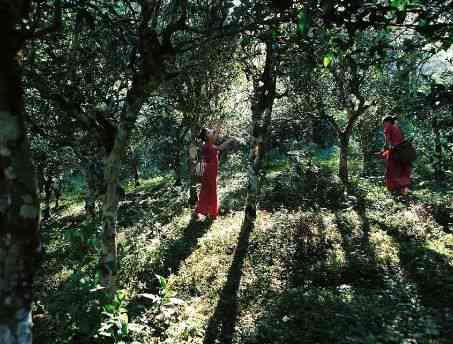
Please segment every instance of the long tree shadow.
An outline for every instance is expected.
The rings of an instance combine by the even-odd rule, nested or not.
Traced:
[[[376,260],[376,253],[370,242],[369,234],[370,230],[370,223],[366,213],[366,208],[363,200],[360,200],[355,210],[360,220],[360,236],[354,236],[352,232],[352,224],[346,223],[340,212],[335,214],[337,226],[342,237],[342,243],[343,249],[346,255],[347,265],[342,274],[342,282],[348,284],[360,287],[379,288],[384,286],[383,271]]]
[[[203,343],[208,344],[222,343],[223,344],[231,344],[235,330],[235,326],[239,312],[238,295],[242,274],[242,270],[248,250],[250,237],[254,224],[244,219],[239,236],[232,263],[229,270],[226,282],[222,290],[215,310],[209,321]]]
[[[300,218],[289,240],[294,244],[294,250],[288,247],[285,270],[287,270],[287,278],[289,287],[304,287],[308,288],[315,287],[330,287],[338,285],[340,281],[341,274],[338,267],[328,259],[334,249],[334,239],[327,237],[327,229],[321,216],[316,215],[314,216],[304,216]]]
[[[391,227],[380,221],[376,221],[379,226],[397,241],[399,245],[399,257],[401,266],[408,278],[415,282],[419,294],[420,294],[422,303],[426,306],[436,310],[435,314],[439,317],[442,325],[442,336],[449,336],[453,335],[453,268],[448,261],[448,257],[428,247],[427,243],[413,238],[399,230]]]
[[[156,263],[151,266],[140,275],[140,281],[147,281],[147,288],[149,292],[157,294],[160,286],[159,280],[155,278],[157,274],[167,278],[172,274],[177,273],[181,267],[182,263],[190,256],[198,244],[198,240],[209,230],[213,223],[210,219],[203,222],[198,222],[192,218],[187,226],[184,230],[181,237],[173,241],[171,241],[159,252],[159,256]],[[139,298],[131,300],[128,307],[130,320],[134,319],[142,313],[142,307],[143,299]]]
[[[169,243],[161,254],[160,265],[157,272],[166,277],[177,272],[182,264],[191,254],[196,247],[200,238],[211,228],[213,221],[208,219],[203,222],[198,222],[192,218],[187,226],[184,230],[181,237],[178,239]]]

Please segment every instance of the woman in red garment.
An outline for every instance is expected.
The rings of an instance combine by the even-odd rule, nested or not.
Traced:
[[[393,192],[394,191],[399,192],[403,195],[407,195],[409,190],[411,171],[411,165],[403,163],[394,159],[392,156],[393,148],[404,141],[404,139],[400,128],[396,124],[396,119],[391,116],[386,116],[383,120],[385,142],[385,146],[383,156],[386,162],[385,184],[388,190]]]
[[[207,216],[212,219],[214,219],[218,216],[219,208],[219,204],[217,194],[217,181],[219,156],[219,152],[225,148],[232,140],[229,140],[219,146],[215,145],[217,138],[217,134],[215,130],[211,129],[203,128],[200,134],[199,138],[205,142],[202,148],[202,155],[205,166],[201,184],[201,188],[198,199],[197,206],[195,210],[195,215],[197,220],[201,221]]]

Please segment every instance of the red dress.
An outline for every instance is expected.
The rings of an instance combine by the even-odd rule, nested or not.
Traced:
[[[201,214],[215,218],[218,216],[219,206],[217,195],[217,185],[218,163],[218,150],[214,145],[206,143],[202,148],[202,154],[205,165],[204,174],[202,179],[201,188],[197,205],[195,212]]]
[[[386,186],[389,191],[394,191],[402,189],[410,185],[411,168],[411,164],[404,164],[392,158],[392,149],[386,149],[383,154],[386,164],[385,182]],[[387,142],[391,144],[391,146],[395,146],[403,142],[403,137],[400,128],[387,122],[388,123],[384,123],[384,134],[386,138]]]

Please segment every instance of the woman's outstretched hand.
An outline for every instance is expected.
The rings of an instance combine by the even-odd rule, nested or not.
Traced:
[[[231,148],[229,147],[233,145],[235,146],[239,146],[243,144],[243,143],[240,139],[234,137],[227,139],[225,142],[218,146],[218,149],[223,150],[227,148]]]

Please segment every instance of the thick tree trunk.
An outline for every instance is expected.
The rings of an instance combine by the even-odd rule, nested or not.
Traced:
[[[126,152],[127,146],[139,112],[146,98],[147,94],[159,88],[165,74],[164,61],[168,56],[157,38],[157,34],[149,28],[149,21],[153,18],[154,8],[153,2],[143,2],[141,20],[137,30],[138,38],[137,46],[140,57],[136,63],[139,67],[132,77],[132,84],[121,112],[119,124],[115,130],[113,146],[107,152],[104,168],[104,177],[107,187],[103,202],[103,253],[101,261],[101,284],[112,292],[116,289],[115,277],[117,266],[117,250],[116,241],[118,200],[118,187],[121,164]]]
[[[348,160],[348,156],[349,144],[350,135],[346,132],[339,135],[340,147],[339,173],[339,176],[345,186],[347,186],[349,182]]]
[[[28,344],[32,342],[31,326],[32,322],[31,310],[33,277],[37,264],[37,259],[41,249],[39,238],[39,203],[35,177],[30,155],[24,122],[24,109],[22,97],[21,73],[18,52],[20,48],[20,39],[14,31],[15,25],[20,19],[24,6],[22,1],[6,1],[2,9],[2,21],[0,25],[0,45],[2,49],[0,56],[0,344]]]
[[[269,128],[271,123],[273,102],[276,96],[276,77],[275,73],[276,59],[275,52],[272,51],[272,45],[269,41],[266,45],[266,63],[260,79],[254,81],[254,95],[252,99],[252,127],[248,167],[248,186],[245,213],[245,216],[242,224],[242,228],[249,231],[253,230],[256,219],[257,203],[261,187],[262,165],[265,154],[266,140],[267,142]]]
[[[117,214],[119,198],[119,190],[118,186],[119,182],[121,165],[127,149],[131,132],[134,126],[137,115],[144,101],[143,90],[139,90],[135,89],[129,94],[127,103],[122,113],[119,126],[117,128],[113,147],[106,157],[104,164],[104,178],[106,185],[106,192],[103,199],[102,220],[103,218],[103,252],[101,262],[101,284],[113,293],[116,288],[115,276],[117,268],[117,244],[116,240],[117,226]],[[134,92],[139,92],[139,94],[134,94]]]

